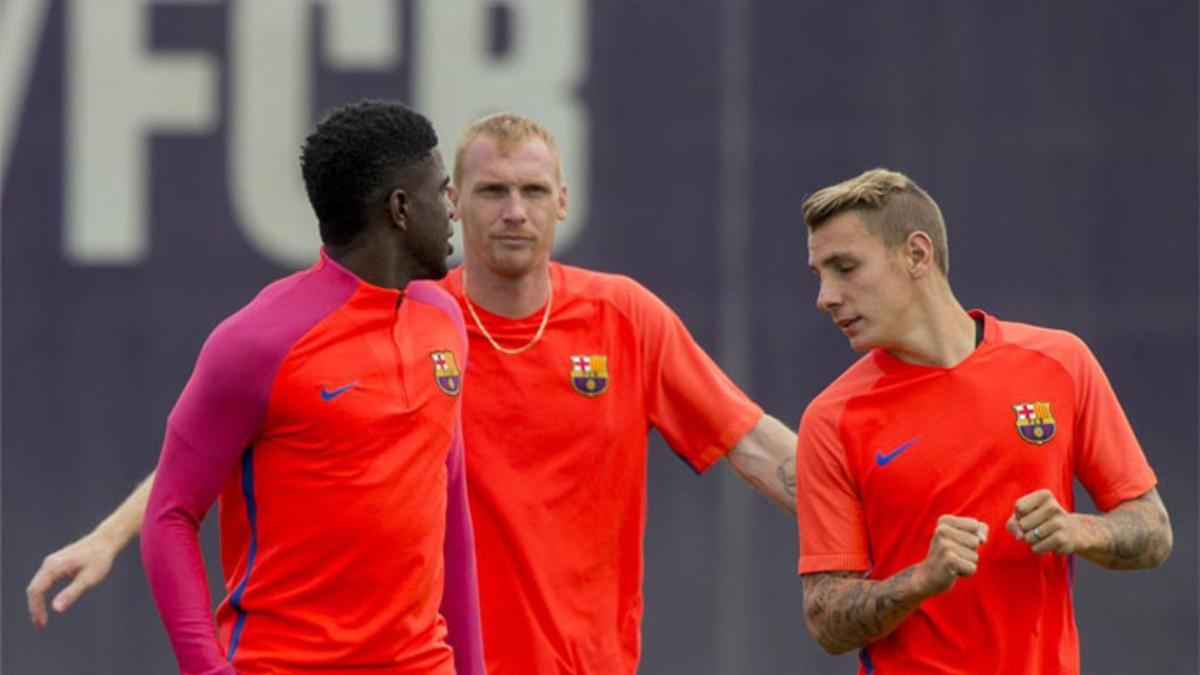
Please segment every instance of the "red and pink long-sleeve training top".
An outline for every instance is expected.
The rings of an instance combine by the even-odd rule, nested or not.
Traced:
[[[171,414],[142,532],[142,554],[149,581],[183,673],[258,673],[312,669],[324,673],[483,674],[474,556],[466,494],[460,424],[460,394],[468,347],[458,304],[431,282],[412,282],[404,292],[367,285],[323,254],[313,267],[269,285],[254,300],[215,329],[202,350],[194,372]],[[205,513],[218,495],[225,596],[217,610],[215,629],[197,533]]]

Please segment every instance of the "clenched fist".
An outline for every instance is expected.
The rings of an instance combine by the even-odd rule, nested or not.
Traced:
[[[1006,528],[1013,536],[1030,544],[1033,552],[1037,554],[1052,552],[1069,555],[1083,548],[1086,533],[1085,528],[1075,515],[1065,510],[1049,489],[1041,489],[1018,498],[1015,503],[1013,512],[1006,524]]]
[[[940,516],[934,533],[931,539],[927,557],[918,566],[916,575],[920,587],[925,593],[932,595],[948,591],[959,577],[966,577],[975,573],[979,559],[978,548],[987,541],[988,527],[984,522],[971,518],[946,514]]]

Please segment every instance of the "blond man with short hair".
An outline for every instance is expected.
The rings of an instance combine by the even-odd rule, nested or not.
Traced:
[[[1098,363],[1081,340],[1069,333],[1000,320],[979,310],[965,311],[949,286],[945,225],[936,203],[910,178],[894,171],[875,169],[813,194],[802,206],[809,231],[809,266],[820,282],[817,304],[864,356],[810,403],[801,421],[797,451],[797,499],[805,612],[810,633],[830,654],[860,649],[861,673],[987,673],[1058,674],[1079,672],[1078,640],[1070,597],[1071,555],[1117,570],[1158,566],[1172,550],[1172,530],[1153,473]],[[1072,482],[1078,478],[1102,512],[1094,515],[1074,512]]]

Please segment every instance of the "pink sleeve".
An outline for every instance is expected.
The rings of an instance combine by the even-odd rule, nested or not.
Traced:
[[[194,371],[169,418],[165,438],[142,529],[141,550],[147,576],[181,671],[189,674],[232,673],[237,672],[222,653],[216,637],[206,576],[197,537],[201,521],[228,481],[264,419],[270,384],[278,360],[258,355],[226,325],[215,331],[203,348]]]
[[[448,640],[454,652],[456,673],[460,675],[485,675],[476,564],[466,481],[465,456],[460,410],[456,412],[455,433],[447,458],[447,504],[445,537],[443,550],[445,574],[444,588],[440,611],[448,625]],[[465,379],[469,370],[468,340],[461,311],[453,297],[434,284],[424,281],[411,283],[407,292],[412,299],[440,308],[450,319],[456,328],[462,347],[462,370]]]
[[[462,441],[461,419],[456,419],[455,436],[447,459],[448,493],[444,549],[445,579],[444,591],[440,611],[448,624],[448,639],[454,651],[456,672],[460,675],[485,675],[476,566],[474,551],[472,523],[470,517],[466,480],[464,449]]]

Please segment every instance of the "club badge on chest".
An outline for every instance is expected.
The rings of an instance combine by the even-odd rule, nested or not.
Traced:
[[[436,384],[443,393],[452,396],[457,396],[461,388],[461,375],[453,351],[434,351],[429,355],[434,365],[434,375]]]
[[[571,363],[570,380],[575,391],[585,396],[592,397],[602,394],[607,388],[609,377],[607,355],[601,354],[590,354],[588,355],[572,355],[570,359]]]
[[[1054,437],[1056,425],[1051,409],[1050,403],[1045,401],[1035,401],[1012,405],[1016,415],[1016,428],[1021,437],[1028,442],[1039,445],[1049,442]]]

